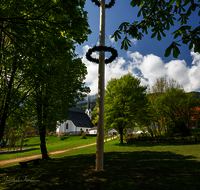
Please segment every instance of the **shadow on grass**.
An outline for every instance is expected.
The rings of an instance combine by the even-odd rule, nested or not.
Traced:
[[[35,143],[37,144],[28,144],[25,146],[24,144],[23,148],[36,146],[40,146],[40,143]]]
[[[139,151],[137,152],[106,152],[104,155],[104,167],[105,171],[101,172],[94,172],[95,160],[95,153],[91,154],[82,154],[53,159],[46,161],[41,161],[41,165],[35,166],[32,163],[28,164],[28,168],[20,168],[20,165],[0,169],[0,186],[4,189],[50,189],[85,190],[114,190],[128,189],[132,190],[136,189],[140,190],[142,189],[153,190],[186,189],[195,190],[200,188],[200,182],[199,178],[200,174],[200,162],[196,161],[194,156],[184,156],[167,151],[165,152]]]
[[[132,146],[141,147],[146,147],[161,146],[167,146],[182,145],[180,146],[185,145],[198,145],[200,144],[198,141],[197,143],[193,142],[169,142],[165,143],[161,142],[149,142],[143,141],[140,141],[136,142],[132,142],[120,144],[121,143],[116,143],[115,146],[124,147],[134,147]]]
[[[12,151],[14,150],[10,151],[5,151],[0,153],[1,154],[5,154],[3,153],[10,154],[15,154],[27,152],[37,150],[41,148],[26,148],[28,149],[20,150],[16,150]]]
[[[64,140],[66,140],[70,137],[66,136],[64,136],[59,139],[63,141]]]

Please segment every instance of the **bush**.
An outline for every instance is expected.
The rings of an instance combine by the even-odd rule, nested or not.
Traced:
[[[85,132],[82,130],[80,130],[80,134],[83,135],[81,134]]]
[[[96,134],[86,134],[86,136],[91,136],[96,137],[98,135]]]
[[[64,132],[60,131],[61,132],[57,133],[57,137],[63,138],[62,137],[64,136]]]
[[[68,136],[80,136],[82,134],[75,134],[72,133],[68,134]]]
[[[83,132],[81,135],[82,137],[82,139],[87,139],[86,135],[87,134]]]

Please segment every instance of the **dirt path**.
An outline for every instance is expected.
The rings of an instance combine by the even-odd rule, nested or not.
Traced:
[[[37,154],[39,155],[34,155],[26,157],[12,159],[0,161],[0,166],[16,162],[18,162],[30,159],[41,158],[41,154]],[[82,148],[94,145],[96,145],[96,143],[92,143],[92,144],[85,145],[77,147],[76,147],[69,149],[62,150],[58,151],[51,152],[48,154],[53,155],[58,154],[73,150]],[[108,141],[112,140],[112,138],[111,138],[109,139],[106,140]],[[107,141],[105,140],[104,140],[105,143]],[[118,137],[113,137],[116,138]]]

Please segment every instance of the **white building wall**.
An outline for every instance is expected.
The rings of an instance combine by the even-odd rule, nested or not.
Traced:
[[[84,132],[89,133],[89,130],[92,128],[82,127],[76,127],[72,121],[71,120],[67,120],[67,121],[61,124],[60,125],[56,130],[56,133],[65,132],[63,133],[68,133],[77,131],[80,132],[81,128]],[[67,123],[68,125],[68,129],[66,129]],[[96,134],[95,132],[94,134]]]
[[[56,129],[56,133],[65,132],[63,133],[74,131],[76,131],[76,127],[71,120],[67,120],[67,121],[63,123]],[[67,123],[68,125],[68,129],[66,129]]]
[[[109,135],[113,135],[113,133],[119,134],[118,133],[115,129],[113,129],[108,132]]]
[[[72,121],[70,120],[69,120],[65,123],[68,123],[68,129],[65,131],[68,132],[77,131],[76,127]]]
[[[92,128],[81,127],[77,127],[77,131],[80,131],[81,129],[85,132],[89,133],[89,130]]]
[[[90,129],[89,134],[97,134],[97,129],[93,129],[95,130],[91,130]]]

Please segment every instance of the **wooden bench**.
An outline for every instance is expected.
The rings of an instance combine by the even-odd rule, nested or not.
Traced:
[[[19,162],[19,163],[21,166],[21,168],[27,168],[27,163],[32,162],[33,162],[34,165],[39,165],[39,162],[40,158],[35,159],[26,161]]]

